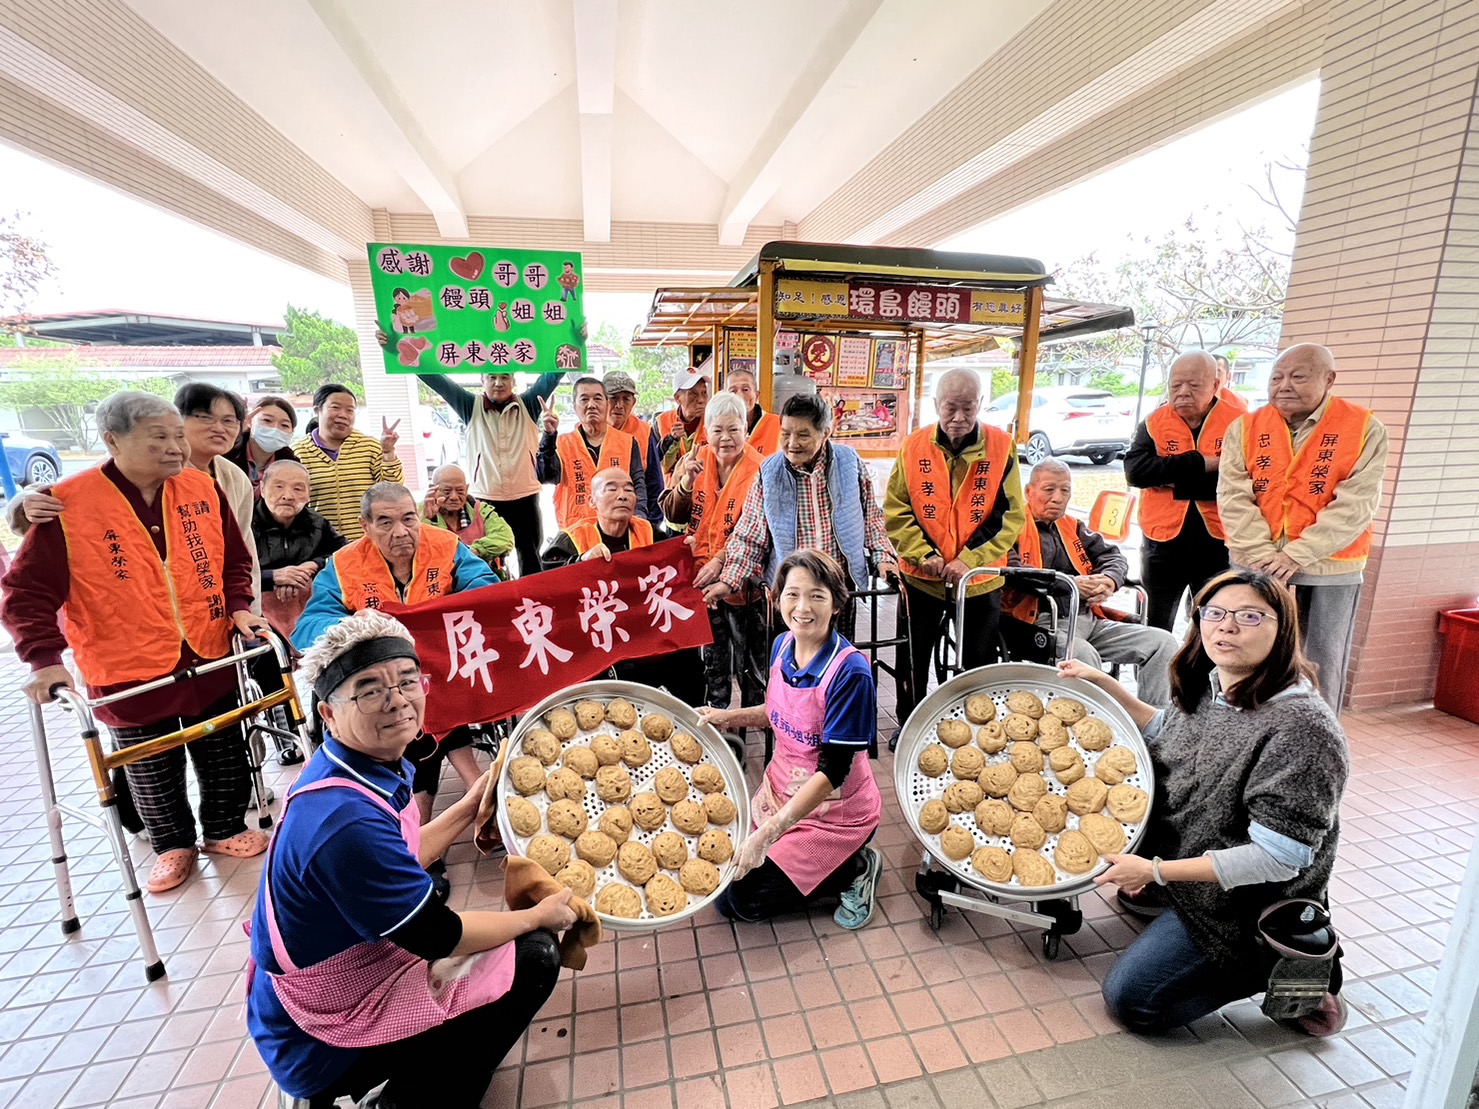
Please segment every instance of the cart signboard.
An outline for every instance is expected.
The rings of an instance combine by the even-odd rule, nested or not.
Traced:
[[[991,323],[1022,325],[1025,320],[1025,294],[1019,290],[972,289],[963,287],[867,281],[840,282],[781,278],[776,282],[775,315],[835,318],[839,320],[872,320],[896,323],[938,323],[942,324]]]
[[[388,337],[383,360],[388,373],[506,372],[559,373],[583,370],[586,365],[585,320],[582,296],[582,257],[576,252],[371,242],[368,253],[377,324]]]

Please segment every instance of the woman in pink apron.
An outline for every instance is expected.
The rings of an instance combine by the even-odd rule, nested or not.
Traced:
[[[421,728],[426,687],[408,631],[396,620],[370,609],[332,625],[305,654],[299,676],[313,686],[327,734],[287,798],[267,859],[252,924],[247,996],[248,1029],[279,1088],[318,1107],[383,1086],[377,1104],[382,1108],[478,1106],[496,1067],[551,994],[561,960],[554,934],[575,922],[567,890],[521,912],[453,912],[434,896],[426,867],[472,824],[483,790],[478,788],[423,827],[411,802],[411,769],[401,753]]]
[[[778,569],[775,587],[781,616],[789,631],[775,641],[765,707],[699,710],[702,717],[721,730],[768,726],[775,732],[774,753],[752,802],[753,830],[740,845],[736,858],[736,878],[715,904],[731,920],[757,921],[839,900],[835,921],[848,929],[862,928],[871,917],[882,863],[877,850],[866,846],[878,827],[882,806],[867,752],[877,730],[876,691],[869,662],[835,630],[838,618],[848,600],[847,577],[835,560],[820,551],[802,549],[788,556]]]

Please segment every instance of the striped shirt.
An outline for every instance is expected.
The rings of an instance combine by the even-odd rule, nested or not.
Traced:
[[[304,436],[292,443],[292,449],[309,472],[311,484],[310,506],[326,519],[348,543],[364,535],[360,519],[360,504],[365,493],[372,485],[384,481],[404,483],[404,471],[399,458],[383,459],[379,440],[353,430],[333,458],[308,436]]]

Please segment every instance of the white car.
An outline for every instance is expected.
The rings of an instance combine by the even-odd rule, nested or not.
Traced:
[[[1034,389],[1028,440],[1020,451],[1030,465],[1056,455],[1083,455],[1096,465],[1106,464],[1126,452],[1134,435],[1133,418],[1123,400],[1108,391],[1070,386],[1047,386]],[[1016,421],[1017,393],[997,398],[989,403],[982,416],[985,423],[1008,431]]]
[[[415,430],[423,439],[423,454],[427,470],[428,483],[435,470],[446,464],[459,463],[461,456],[465,429],[447,405],[418,405],[414,419]]]

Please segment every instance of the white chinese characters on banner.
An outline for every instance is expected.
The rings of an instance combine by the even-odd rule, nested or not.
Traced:
[[[447,678],[448,682],[459,676],[472,684],[476,678],[481,680],[485,692],[492,692],[493,684],[489,666],[500,658],[499,652],[486,645],[483,629],[470,610],[459,611],[443,615],[450,661]]]
[[[649,572],[638,579],[638,586],[644,595],[648,614],[652,617],[651,626],[665,633],[671,631],[673,619],[689,620],[695,611],[671,599],[672,583],[678,575],[677,567],[671,566],[650,566]]]
[[[526,668],[536,661],[542,674],[548,675],[550,657],[561,663],[570,661],[573,651],[561,647],[548,638],[553,626],[553,609],[549,606],[527,598],[522,601],[515,614],[513,625],[529,649],[519,669]]]
[[[631,638],[626,631],[615,624],[617,614],[628,610],[629,606],[617,596],[619,585],[615,580],[597,582],[597,589],[582,587],[582,597],[579,618],[581,629],[588,632],[593,646],[609,653],[613,647],[613,634],[623,642],[628,642]]]

